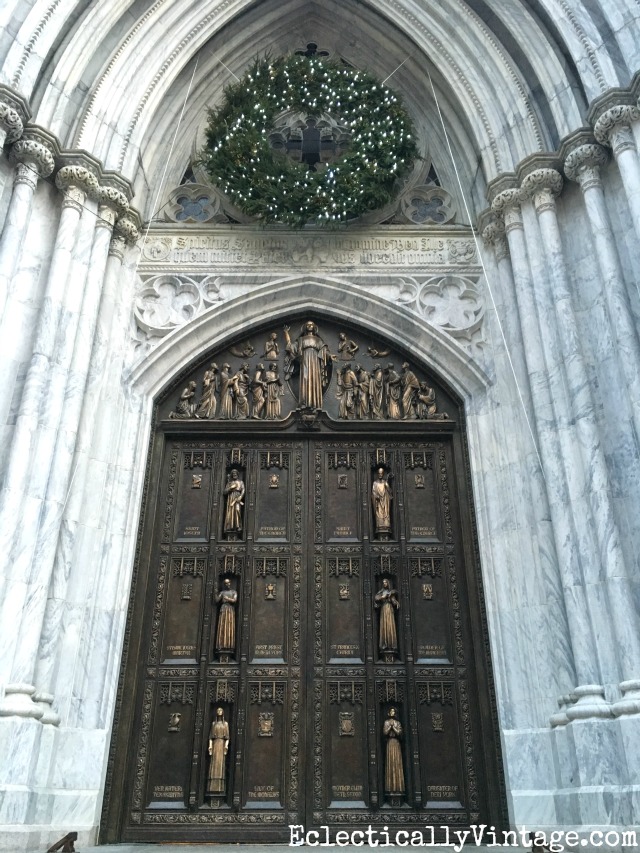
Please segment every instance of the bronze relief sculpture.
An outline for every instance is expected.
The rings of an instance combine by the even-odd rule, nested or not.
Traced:
[[[285,378],[289,379],[297,371],[299,375],[299,383],[298,402],[301,407],[321,409],[323,402],[323,394],[330,382],[330,367],[332,359],[327,346],[319,335],[317,325],[311,321],[307,321],[304,325],[298,337],[294,343],[290,337],[290,327],[285,325],[284,330],[286,344],[287,360],[285,364]]]
[[[209,368],[205,373],[203,379],[203,387],[200,401],[195,412],[196,418],[208,419],[215,418],[217,406],[217,402],[215,394],[217,381],[216,376],[218,372],[218,368],[216,363],[212,363]]]
[[[191,381],[181,394],[180,398],[175,411],[170,413],[169,417],[173,419],[186,419],[195,417],[196,405],[192,402],[196,392],[197,382]]]
[[[338,333],[337,351],[332,353],[320,333],[316,323],[310,320],[301,327],[298,338],[292,339],[289,326],[284,327],[284,347],[278,341],[276,330],[265,335],[263,358],[268,361],[258,362],[259,355],[249,340],[238,346],[230,346],[220,356],[220,362],[211,362],[202,375],[200,397],[196,397],[199,382],[193,380],[184,388],[174,410],[167,416],[172,419],[229,420],[280,420],[292,413],[288,408],[282,409],[286,384],[291,380],[290,389],[299,409],[317,412],[325,405],[330,416],[345,420],[447,420],[447,413],[437,411],[435,390],[425,380],[421,380],[408,361],[404,361],[399,373],[391,361],[384,366],[378,360],[392,351],[378,347],[368,347],[368,352],[363,354],[360,345],[343,331]],[[354,364],[351,360],[359,353],[375,361],[370,371],[362,363]],[[240,365],[232,367],[229,355],[245,359]],[[327,400],[326,393],[332,384],[332,399]],[[284,348],[284,364],[278,365]],[[334,365],[339,366],[333,381]],[[256,364],[249,362],[255,356]]]

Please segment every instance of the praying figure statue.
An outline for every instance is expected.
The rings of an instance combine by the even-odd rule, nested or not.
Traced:
[[[405,786],[401,743],[400,743],[403,733],[402,725],[397,718],[396,708],[391,708],[383,726],[383,736],[386,740],[385,759],[385,782],[384,787],[386,795],[394,800],[402,798],[405,793]]]
[[[187,419],[195,417],[196,405],[193,401],[196,391],[197,383],[194,381],[190,381],[187,386],[182,392],[178,403],[175,410],[169,414],[169,419]]]
[[[224,718],[224,710],[219,707],[216,712],[216,719],[211,726],[208,743],[208,752],[210,759],[207,787],[207,796],[212,797],[224,797],[226,790],[226,759],[228,751],[230,737],[228,724]]]
[[[391,531],[391,512],[392,494],[388,476],[385,476],[385,472],[384,468],[379,468],[377,472],[377,476],[372,485],[372,503],[375,521],[375,535],[377,539],[385,540],[389,538]]]
[[[223,589],[216,594],[215,599],[216,603],[220,605],[219,609],[215,644],[216,652],[226,654],[234,652],[236,641],[236,615],[235,610],[237,605],[238,595],[237,591],[231,587],[231,582],[229,578],[225,578],[223,585]]]
[[[244,504],[243,500],[245,492],[245,485],[239,474],[238,469],[233,469],[230,474],[223,493],[226,497],[226,504],[224,522],[224,534],[239,534],[242,530],[242,508]]]
[[[375,594],[374,603],[375,608],[380,610],[379,625],[379,650],[381,654],[391,656],[397,654],[398,644],[395,612],[400,606],[396,589],[392,588],[389,580],[384,577],[381,589]]]

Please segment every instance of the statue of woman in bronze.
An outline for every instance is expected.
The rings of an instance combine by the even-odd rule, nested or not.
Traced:
[[[384,578],[382,582],[382,588],[375,594],[374,603],[375,608],[380,610],[379,629],[379,650],[382,654],[394,656],[398,648],[398,644],[395,617],[395,612],[400,606],[396,589],[392,588],[388,579]]]
[[[245,491],[244,483],[240,477],[238,470],[234,469],[230,473],[229,478],[224,490],[224,494],[226,497],[226,506],[224,522],[224,534],[239,534],[242,530],[242,510]]]
[[[210,759],[207,787],[207,795],[211,797],[224,797],[226,790],[226,758],[228,750],[230,736],[228,723],[224,720],[224,710],[219,707],[216,712],[216,720],[212,723],[209,735],[208,748]]]
[[[300,406],[318,409],[322,408],[323,398],[323,393],[329,383],[330,374],[329,369],[332,359],[327,346],[319,335],[316,324],[309,321],[303,325],[300,335],[295,342],[291,341],[288,325],[284,327],[286,350],[288,358],[285,364],[285,378],[289,379],[294,373],[295,362],[299,362],[299,371],[300,375],[298,401]]]
[[[230,578],[225,578],[223,585],[223,589],[216,594],[215,599],[216,603],[220,605],[218,616],[216,635],[216,652],[226,654],[233,652],[235,648],[236,626],[236,618],[235,609],[237,604],[238,596],[237,591],[232,588]]]
[[[396,708],[391,708],[383,726],[383,735],[386,740],[385,773],[385,794],[396,801],[405,795],[405,786],[402,755],[402,750],[400,742],[403,733],[402,726],[397,717]]]
[[[392,494],[389,482],[389,477],[385,477],[385,469],[379,468],[375,479],[372,486],[372,503],[375,520],[375,532],[376,538],[383,540],[388,539],[391,532],[391,510]]]

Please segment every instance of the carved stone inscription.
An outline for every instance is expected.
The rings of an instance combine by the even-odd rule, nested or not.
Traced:
[[[234,268],[239,265],[248,266],[299,268],[381,267],[387,269],[402,267],[439,268],[452,265],[465,268],[477,262],[476,249],[468,234],[429,236],[422,234],[378,233],[372,232],[366,235],[342,235],[314,232],[313,236],[287,233],[272,235],[259,231],[249,231],[240,235],[236,232],[222,229],[214,236],[203,233],[177,235],[156,228],[156,237],[145,243],[141,265],[144,269],[158,267],[164,269],[200,266],[208,270],[215,267]]]

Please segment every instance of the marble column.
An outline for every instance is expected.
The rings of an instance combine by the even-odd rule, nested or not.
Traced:
[[[509,580],[522,593],[518,606],[510,596],[499,605],[508,614],[504,628],[503,647],[509,650],[510,665],[505,668],[504,679],[517,683],[520,696],[530,693],[531,668],[514,666],[513,641],[513,623],[525,625],[528,617],[545,609],[546,633],[528,647],[528,653],[537,659],[538,679],[545,681],[545,696],[555,695],[576,683],[575,665],[571,651],[570,635],[558,566],[558,559],[539,445],[535,407],[530,387],[515,285],[504,222],[497,220],[489,224],[482,233],[485,243],[492,247],[501,300],[496,300],[496,310],[500,307],[506,353],[501,359],[496,351],[496,371],[504,374],[497,379],[504,386],[517,386],[510,394],[513,410],[507,413],[500,407],[502,418],[511,424],[510,429],[523,431],[519,459],[529,478],[520,485],[503,483],[492,488],[505,490],[511,488],[522,489],[521,500],[530,506],[531,556],[513,562],[520,575]],[[526,726],[537,725],[548,715],[548,699],[544,700],[541,713]],[[497,559],[494,574],[498,577],[505,571]],[[551,664],[549,654],[561,650],[561,654]],[[523,408],[524,418],[515,410],[519,405]],[[525,633],[531,640],[534,636],[525,629]],[[534,708],[535,700],[527,703]],[[489,500],[487,511],[492,511]],[[502,423],[497,429],[506,429]],[[527,645],[524,639],[517,642]]]
[[[555,169],[541,168],[529,173],[522,181],[522,194],[532,199],[538,221],[548,280],[551,289],[552,305],[547,321],[554,326],[566,383],[571,409],[571,430],[575,435],[582,464],[582,476],[576,471],[578,491],[571,497],[577,512],[582,501],[590,513],[590,521],[597,548],[595,553],[582,555],[586,582],[595,595],[600,594],[591,605],[591,619],[599,622],[599,631],[610,629],[624,681],[634,679],[640,672],[640,637],[637,629],[639,621],[628,584],[628,574],[622,550],[612,498],[612,490],[607,463],[598,430],[590,382],[580,345],[580,337],[574,313],[557,217],[555,198],[562,190],[562,176]],[[603,619],[602,609],[611,608],[609,619]],[[618,680],[613,672],[603,673],[608,680]],[[576,691],[579,707],[583,697],[579,687]],[[604,579],[608,595],[604,595],[601,585]],[[599,642],[606,642],[606,636],[599,635]],[[566,714],[572,719],[572,708]]]
[[[619,105],[606,110],[597,120],[594,126],[594,134],[599,144],[611,147],[621,176],[624,190],[629,206],[633,225],[637,237],[640,241],[640,162],[637,148],[631,124],[640,120],[640,108],[630,105]]]
[[[579,183],[583,196],[601,276],[602,291],[607,309],[612,338],[616,341],[618,365],[631,398],[632,415],[636,436],[636,441],[640,446],[640,342],[606,204],[600,170],[608,159],[606,149],[599,145],[591,144],[582,144],[567,155],[564,166],[566,177]]]
[[[34,132],[30,132],[18,141],[11,147],[11,159],[17,163],[14,176],[13,188],[9,208],[0,240],[0,318],[2,317],[8,296],[11,280],[14,274],[24,243],[31,214],[33,198],[39,177],[46,177],[52,173],[55,165],[54,152],[48,140]]]
[[[596,644],[589,618],[569,489],[563,466],[564,447],[561,440],[552,398],[542,342],[543,331],[540,325],[524,231],[520,191],[516,189],[502,191],[494,200],[492,206],[495,214],[504,220],[510,255],[532,398],[534,402],[535,423],[543,468],[566,610],[573,662],[579,685],[593,686],[592,695],[597,698],[601,689]],[[602,710],[599,699],[594,699],[592,716],[611,716],[607,705]]]
[[[33,700],[41,702],[45,712],[41,722],[57,724],[60,716],[51,709],[58,644],[72,559],[69,553],[70,535],[68,524],[63,524],[63,516],[70,489],[83,495],[85,466],[79,464],[77,452],[81,434],[88,431],[87,418],[92,424],[101,409],[98,386],[102,379],[110,337],[114,305],[118,297],[118,278],[125,242],[121,234],[111,235],[116,215],[122,208],[122,198],[118,198],[119,206],[100,205],[97,216],[89,272],[89,281],[83,302],[78,332],[64,400],[64,407],[44,509],[44,517],[35,557],[42,564],[52,564],[52,577],[39,642],[35,681],[38,691]]]
[[[68,292],[70,266],[86,193],[97,188],[96,176],[82,167],[70,166],[60,170],[55,181],[64,194],[60,219],[45,291],[39,314],[34,344],[8,458],[5,480],[0,496],[0,538],[2,559],[7,561],[7,584],[0,609],[0,640],[5,650],[2,680],[9,685],[27,685],[28,690],[14,690],[0,701],[0,715],[13,714],[36,717],[31,696],[38,633],[48,589],[51,569],[32,557],[40,522],[40,502],[52,460],[51,453],[39,456],[34,450],[40,428],[46,428],[49,435],[55,433],[57,401],[53,399],[49,382],[55,358],[65,360],[61,352],[68,351],[73,342],[64,313]],[[47,421],[39,424],[44,410]],[[22,524],[14,523],[17,516]],[[28,498],[27,490],[34,496]]]

